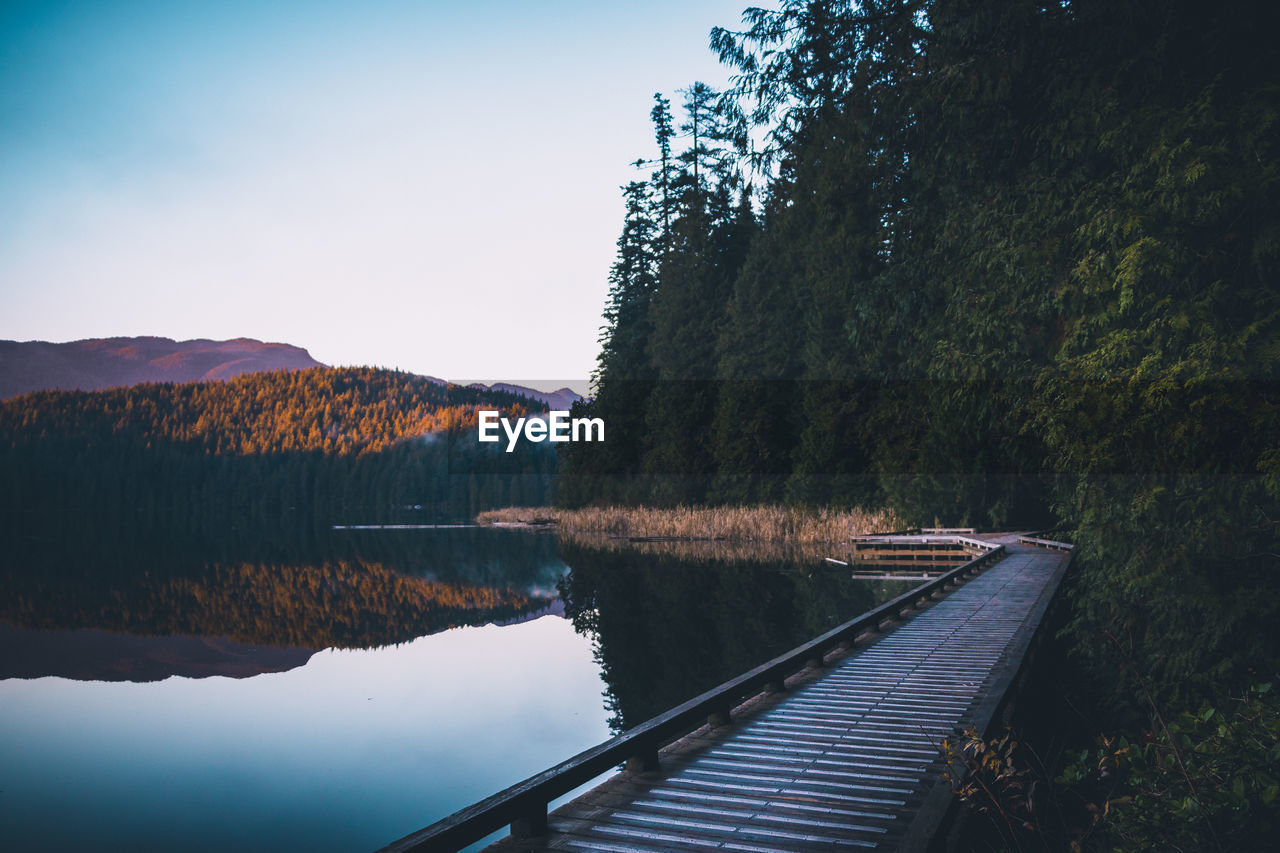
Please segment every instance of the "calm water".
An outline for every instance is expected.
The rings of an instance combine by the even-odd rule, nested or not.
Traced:
[[[12,531],[0,565],[0,834],[5,849],[238,850],[274,849],[367,850],[383,845],[596,743],[902,590],[901,585],[855,583],[837,571],[765,563],[613,552],[560,543],[550,536],[495,530],[349,531],[280,529],[230,532],[211,541],[172,533],[72,525],[55,534]]]

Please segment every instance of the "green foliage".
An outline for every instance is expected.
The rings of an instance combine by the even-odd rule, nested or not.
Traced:
[[[529,409],[529,400],[503,392],[484,392],[401,372],[369,368],[315,368],[299,371],[275,371],[247,374],[225,381],[141,385],[95,392],[44,391],[31,393],[0,404],[0,447],[18,448],[49,440],[89,445],[126,439],[142,445],[165,442],[186,446],[195,452],[210,454],[247,454],[297,451],[348,454],[379,452],[405,439],[461,426],[480,407]]]
[[[743,164],[775,164],[762,197],[763,217],[744,247],[718,251],[730,221],[713,201],[728,185],[709,183],[702,206],[683,200],[641,319],[615,322],[611,340],[645,328],[648,346],[623,360],[658,383],[627,397],[615,364],[599,376],[599,397],[645,449],[628,460],[594,448],[579,469],[624,477],[628,500],[889,502],[910,522],[992,527],[1074,525],[1080,546],[1072,634],[1081,658],[1112,672],[1116,699],[1136,691],[1135,672],[1152,678],[1160,698],[1193,698],[1241,678],[1250,667],[1280,667],[1280,641],[1259,627],[1279,616],[1280,414],[1275,391],[1280,363],[1280,153],[1276,149],[1280,71],[1254,7],[1150,0],[985,3],[977,0],[882,0],[860,4],[787,0],[775,11],[751,10],[743,32],[714,31],[713,46],[740,76],[706,121],[740,146]],[[719,388],[685,384],[713,376]]]
[[[1131,735],[1101,735],[1093,747],[1069,753],[1053,779],[1034,752],[1010,731],[986,740],[972,729],[945,745],[956,795],[982,819],[981,830],[967,834],[971,849],[1106,851],[1182,850],[1246,851],[1271,849],[1273,832],[1280,826],[1280,706],[1267,683],[1253,686],[1243,694],[1185,710],[1167,719],[1152,705],[1151,728]]]
[[[722,202],[733,168],[682,199],[650,290],[646,349],[629,359],[629,371],[655,380],[636,395],[603,371],[597,389],[611,416],[629,421],[645,452],[627,460],[594,448],[577,470],[605,474],[575,500],[690,501],[888,502],[909,523],[1075,528],[1078,548],[1065,642],[1100,693],[1092,698],[1108,729],[1129,724],[1156,703],[1176,711],[1218,698],[1256,673],[1280,673],[1280,668],[1280,320],[1280,64],[1273,43],[1280,7],[1234,0],[1208,5],[1183,0],[1009,0],[783,0],[775,10],[749,9],[743,31],[714,30],[711,45],[738,75],[709,120],[738,147],[741,168],[760,167],[759,225],[733,254],[713,250],[729,221]],[[619,321],[610,333],[620,340],[631,332]],[[716,387],[683,384],[714,376]]]
[[[1196,711],[1186,711],[1133,741],[1123,738],[1103,739],[1095,749],[1078,753],[1056,781],[1084,795],[1092,819],[1083,836],[1093,848],[1119,851],[1164,849],[1236,851],[1268,849],[1280,824],[1280,707],[1267,682],[1221,705],[1202,704]]]
[[[1000,841],[1000,846],[1007,850],[1020,850],[1029,848],[1028,837],[1038,829],[1037,791],[1040,787],[1035,771],[1024,760],[1025,749],[1009,730],[990,740],[983,739],[974,728],[962,732],[955,742],[944,741],[943,746],[949,769],[954,775],[952,789],[966,806],[988,819]]]

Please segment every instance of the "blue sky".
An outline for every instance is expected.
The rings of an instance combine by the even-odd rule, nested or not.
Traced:
[[[51,0],[0,4],[0,338],[56,340],[146,334],[179,338],[244,336],[295,343],[327,363],[391,366],[455,379],[580,380],[590,373],[622,207],[617,187],[638,175],[628,163],[652,152],[648,113],[655,90],[670,95],[697,79],[721,88],[729,77],[706,46],[712,25],[737,26],[747,2],[408,2],[404,0],[210,0]]]

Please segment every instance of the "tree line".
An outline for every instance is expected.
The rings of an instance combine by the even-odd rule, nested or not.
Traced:
[[[410,373],[370,368],[315,368],[247,374],[228,381],[141,385],[95,392],[41,391],[0,403],[0,509],[9,517],[74,513],[176,516],[185,527],[228,523],[229,517],[256,523],[311,516],[328,523],[470,519],[478,510],[512,503],[535,504],[547,501],[557,462],[549,445],[525,444],[509,455],[475,441],[477,409],[499,409],[518,417],[546,406],[509,393],[443,384]]]

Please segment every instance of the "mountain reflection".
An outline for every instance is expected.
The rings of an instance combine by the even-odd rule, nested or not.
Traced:
[[[303,666],[318,650],[371,648],[403,643],[458,626],[514,623],[549,614],[567,615],[578,632],[591,637],[607,690],[605,697],[614,730],[630,727],[774,656],[902,591],[901,583],[855,581],[800,554],[639,550],[591,545],[518,530],[462,528],[419,530],[334,530],[328,524],[231,525],[193,529],[156,521],[125,523],[117,516],[5,531],[0,561],[0,679],[54,676],[80,680],[153,681],[173,676],[241,678]]]
[[[563,572],[552,538],[511,531],[465,529],[377,531],[336,531],[326,528],[234,528],[212,537],[152,525],[141,527],[82,520],[56,529],[9,531],[0,564],[0,678],[31,678],[54,675],[75,679],[149,681],[174,675],[243,677],[302,666],[316,650],[366,648],[396,644],[458,626],[516,622],[559,609],[555,583]]]
[[[35,678],[51,676],[88,681],[157,681],[173,676],[197,678],[212,676],[242,678],[269,672],[282,672],[306,664],[316,650],[290,647],[244,645],[221,637],[146,637],[87,629],[46,631],[22,629],[0,624],[0,678]]]

